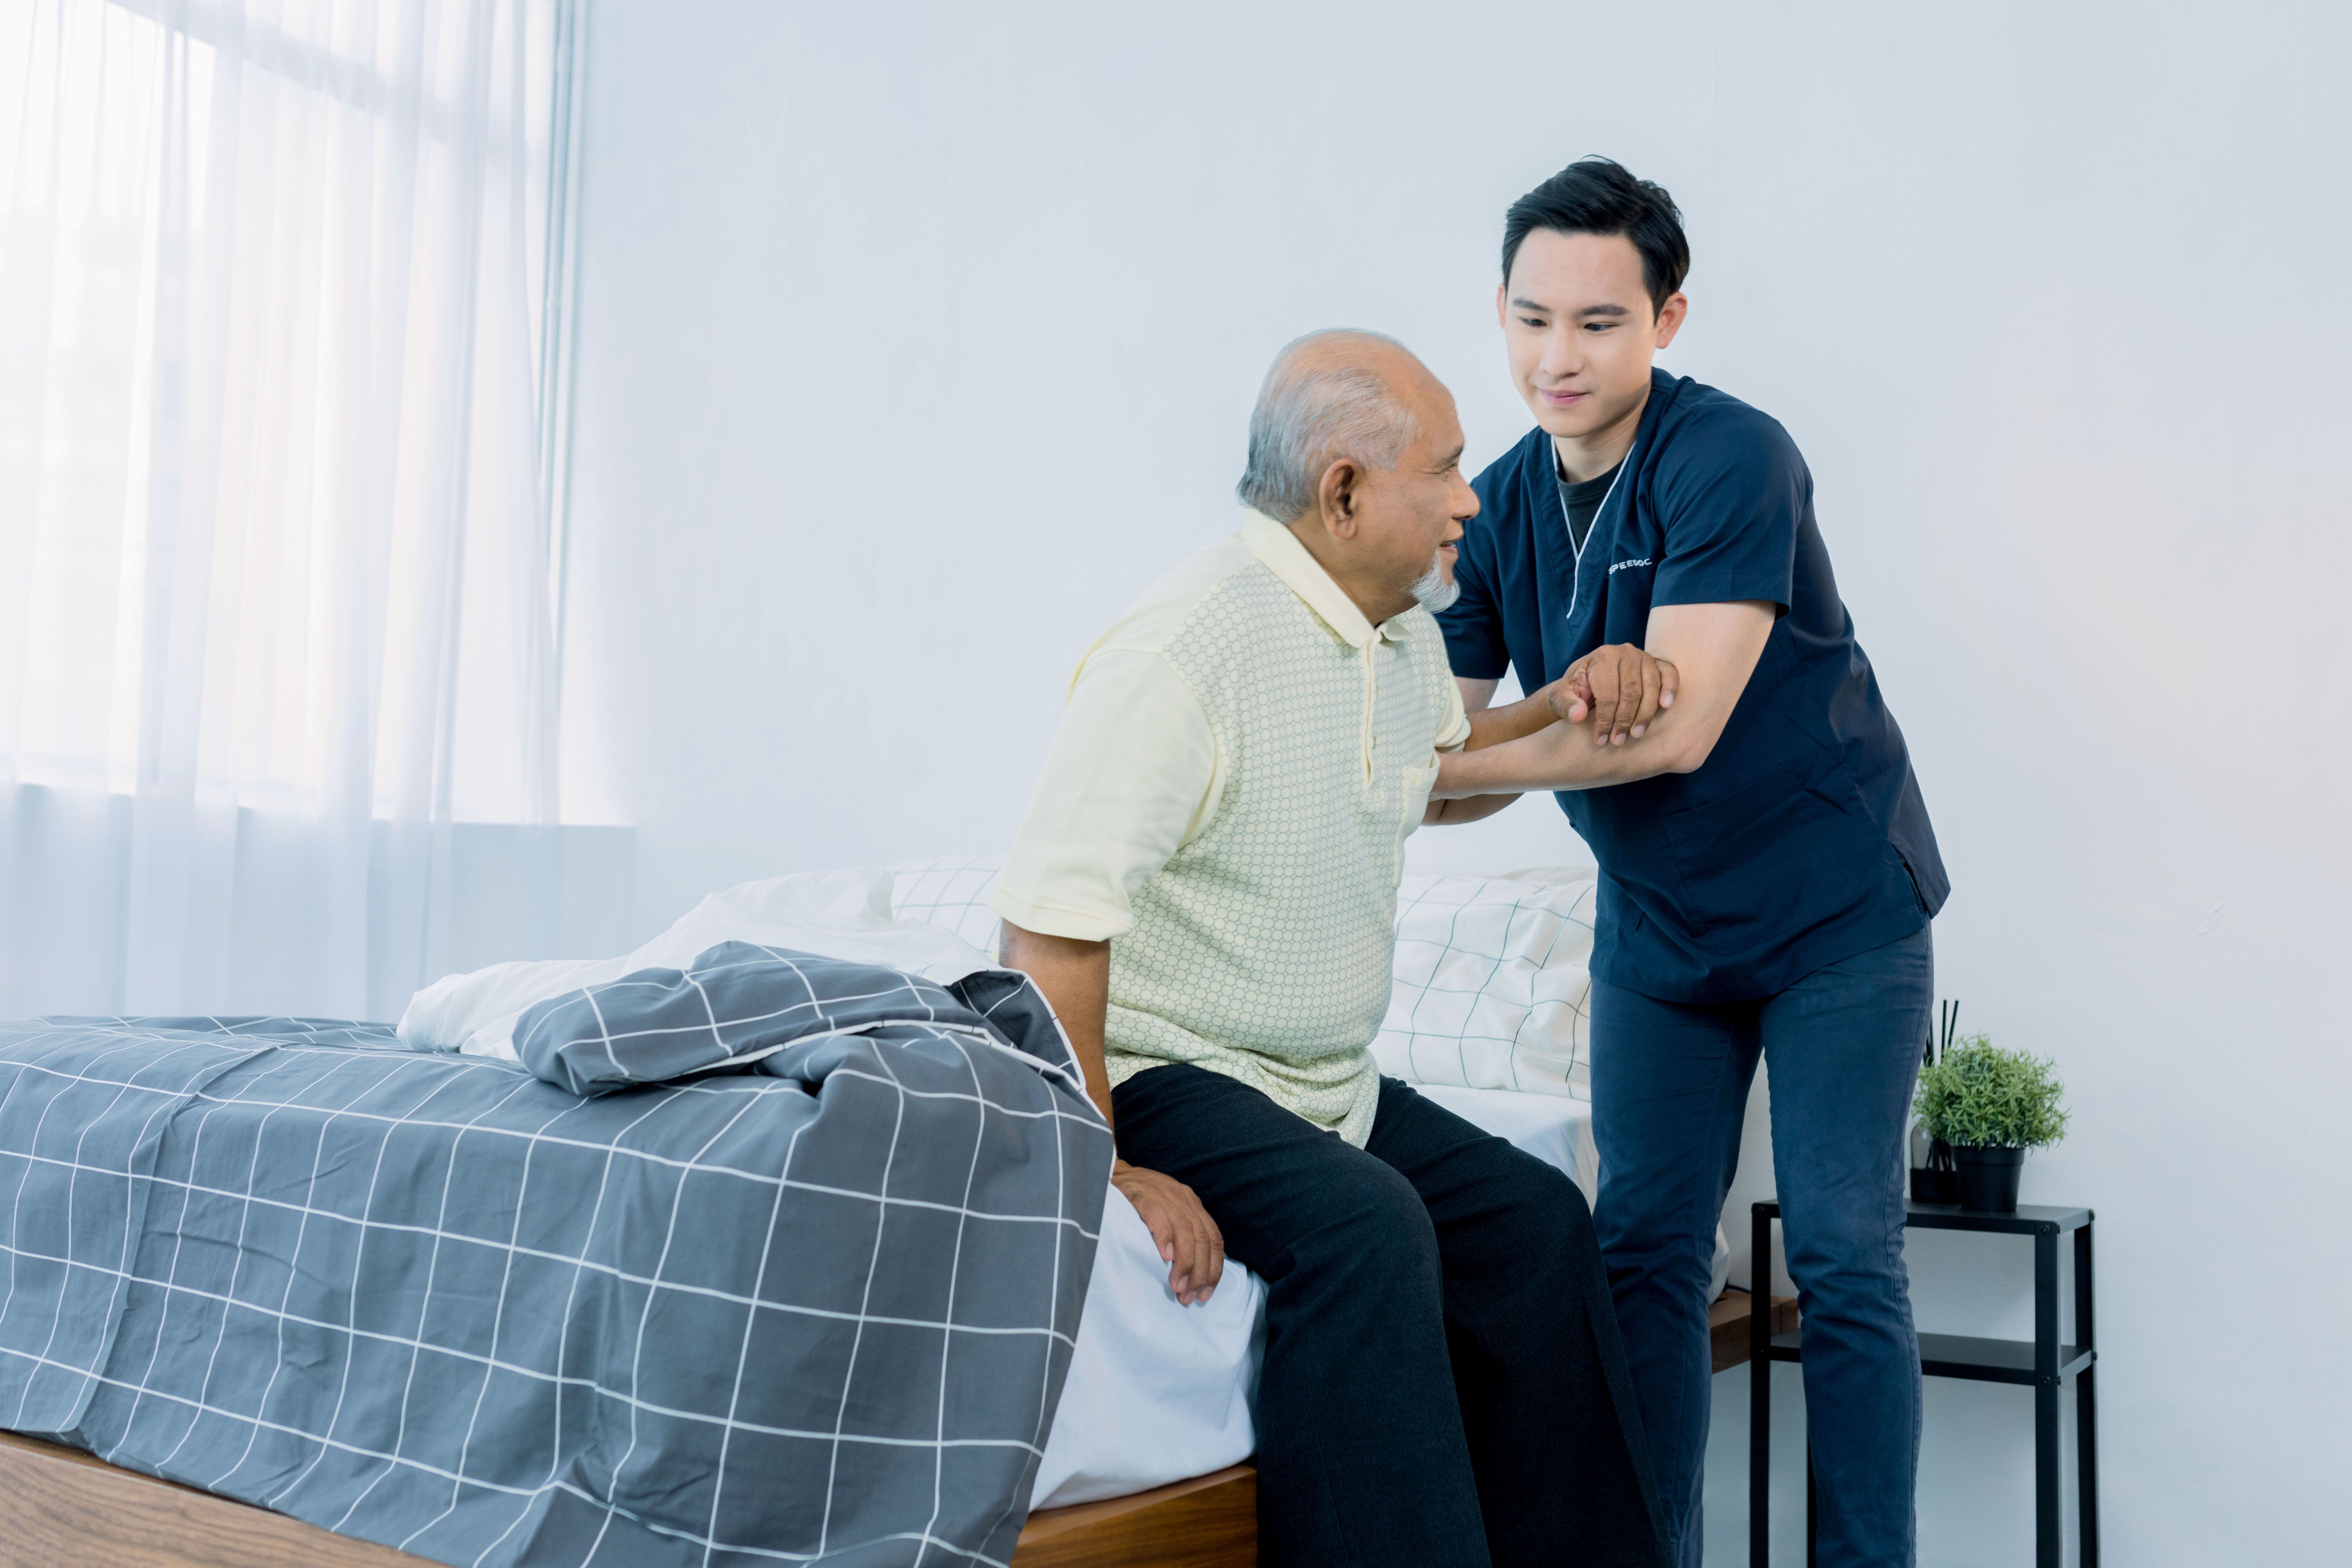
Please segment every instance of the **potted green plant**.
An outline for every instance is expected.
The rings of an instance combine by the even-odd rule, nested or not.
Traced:
[[[1950,1145],[1958,1163],[1960,1206],[1979,1211],[2011,1213],[2016,1207],[2023,1159],[2027,1149],[2053,1144],[2063,1138],[2070,1114],[2058,1103],[2064,1086],[2055,1078],[2053,1062],[1994,1047],[1980,1034],[1950,1045],[1937,1062],[1922,1069],[1913,1109],[1930,1135]]]

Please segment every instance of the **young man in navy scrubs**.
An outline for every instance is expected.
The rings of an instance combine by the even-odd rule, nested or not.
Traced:
[[[1920,1406],[1919,1367],[1902,1253],[1904,1125],[1933,992],[1929,922],[1948,886],[1907,752],[1836,589],[1803,458],[1779,423],[1732,396],[1651,366],[1684,321],[1687,244],[1667,193],[1597,157],[1574,163],[1511,206],[1497,303],[1512,374],[1538,426],[1474,483],[1483,508],[1458,545],[1459,602],[1439,618],[1469,708],[1484,708],[1507,666],[1533,691],[1587,658],[1591,699],[1520,740],[1445,760],[1437,792],[1447,799],[1550,788],[1601,865],[1591,1005],[1591,1088],[1601,1173],[1597,1223],[1675,1561],[1700,1563],[1700,1475],[1711,1401],[1706,1291],[1714,1236],[1738,1154],[1744,1105],[1759,1057],[1770,1063],[1773,1153],[1790,1267],[1801,1296],[1804,1373],[1825,1565],[1909,1565]]]

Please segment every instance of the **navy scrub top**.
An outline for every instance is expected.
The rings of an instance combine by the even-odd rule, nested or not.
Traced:
[[[1696,771],[1556,796],[1601,866],[1592,973],[1609,983],[1665,1001],[1711,1003],[1768,997],[1824,965],[1918,931],[1945,901],[1949,886],[1904,741],[1854,635],[1813,515],[1811,475],[1791,439],[1776,420],[1716,389],[1657,371],[1634,442],[1579,555],[1569,534],[1551,438],[1538,427],[1473,481],[1483,508],[1458,545],[1459,601],[1439,617],[1457,677],[1497,679],[1510,667],[1531,692],[1602,644],[1643,644],[1653,605],[1759,600],[1781,608],[1757,667],[1709,758]]]

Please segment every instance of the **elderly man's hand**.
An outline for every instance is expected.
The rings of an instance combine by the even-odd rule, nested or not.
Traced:
[[[1149,1229],[1163,1260],[1171,1264],[1170,1287],[1183,1305],[1207,1302],[1221,1279],[1225,1253],[1221,1232],[1190,1187],[1163,1173],[1141,1169],[1119,1160],[1115,1166],[1111,1182],[1131,1203]]]
[[[1576,662],[1549,689],[1549,707],[1559,719],[1573,724],[1592,721],[1595,744],[1620,744],[1643,736],[1660,710],[1673,706],[1680,678],[1675,667],[1632,645],[1611,645],[1597,649]]]

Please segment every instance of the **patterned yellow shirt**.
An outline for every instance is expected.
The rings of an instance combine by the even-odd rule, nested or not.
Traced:
[[[1063,721],[991,904],[1001,917],[1034,932],[1112,942],[1105,1055],[1112,1084],[1152,1067],[1182,1061],[1230,1075],[1359,1147],[1370,1136],[1378,1078],[1369,1049],[1388,1005],[1402,845],[1423,815],[1441,752],[1459,749],[1470,730],[1434,619],[1417,606],[1374,627],[1285,526],[1252,510],[1238,532],[1200,552],[1160,582],[1089,649],[1073,679]]]

